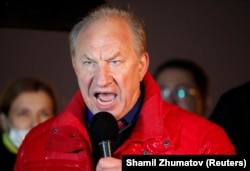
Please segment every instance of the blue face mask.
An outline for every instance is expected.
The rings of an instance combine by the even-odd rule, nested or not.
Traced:
[[[12,143],[18,148],[19,148],[22,142],[29,130],[23,129],[18,129],[11,127],[9,133],[9,137]]]
[[[8,133],[8,136],[10,140],[15,147],[19,148],[24,138],[29,131],[30,130],[24,129],[18,129],[12,126],[12,125],[9,120],[8,120],[6,115],[4,113],[0,113],[0,120],[4,131]]]

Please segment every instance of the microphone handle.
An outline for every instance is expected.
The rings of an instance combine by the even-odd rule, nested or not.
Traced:
[[[101,156],[104,157],[112,157],[113,153],[112,155],[112,142],[109,140],[101,140],[103,141],[99,142],[100,152]]]

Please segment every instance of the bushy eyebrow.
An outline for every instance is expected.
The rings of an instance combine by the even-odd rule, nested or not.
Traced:
[[[90,58],[87,54],[83,54],[80,58],[80,60],[94,60]]]
[[[120,52],[115,53],[113,56],[112,55],[109,59],[109,60],[113,60],[117,58],[119,55],[120,57]]]
[[[119,55],[120,57],[120,54],[122,53],[118,52],[113,55],[107,58],[109,59],[106,60],[113,60],[117,58]],[[94,60],[86,54],[85,54],[81,56],[80,59],[81,60],[85,59],[86,60]]]

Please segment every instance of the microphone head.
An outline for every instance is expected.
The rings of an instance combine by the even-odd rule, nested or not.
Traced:
[[[119,132],[119,128],[116,120],[114,116],[108,112],[103,111],[103,112],[96,113],[93,117],[90,123],[90,127],[89,131],[90,133],[90,137],[93,143],[96,144],[104,140],[107,140],[114,141],[118,138]]]

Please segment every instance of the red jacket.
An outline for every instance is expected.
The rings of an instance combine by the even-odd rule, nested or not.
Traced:
[[[159,88],[148,72],[143,81],[145,85],[145,96],[142,109],[141,108],[140,116],[132,133],[128,139],[115,151],[114,156],[117,158],[121,158],[123,154],[213,154],[236,154],[233,146],[222,128],[210,122],[206,119],[186,111],[178,107],[162,101]],[[92,149],[85,123],[85,118],[83,114],[85,110],[85,105],[80,92],[77,92],[63,112],[56,117],[39,125],[30,131],[19,150],[14,171],[60,171],[64,170],[77,171],[87,171],[94,170],[91,154]]]

